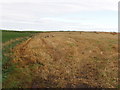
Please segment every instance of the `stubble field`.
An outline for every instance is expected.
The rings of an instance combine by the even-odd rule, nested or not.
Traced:
[[[118,87],[118,83],[117,85],[118,79],[118,34],[110,33],[106,33],[86,32],[47,32],[45,33],[38,33],[17,45],[10,51],[13,52],[13,53],[11,57],[10,63],[14,64],[14,69],[9,74],[6,79],[3,83],[3,87],[6,88],[11,88],[15,87],[22,88],[91,88],[89,87],[96,88],[94,87],[100,88],[98,87],[107,88],[114,88]]]

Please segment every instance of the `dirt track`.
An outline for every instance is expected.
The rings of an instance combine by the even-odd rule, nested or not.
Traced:
[[[117,35],[108,34],[102,33],[87,33],[81,32],[83,33],[77,32],[54,32],[50,33],[41,33],[33,37],[28,39],[27,41],[22,43],[14,48],[14,58],[13,63],[19,64],[16,67],[21,69],[21,75],[19,78],[15,76],[14,80],[23,80],[21,84],[22,87],[37,88],[49,87],[76,88],[97,87],[108,87],[112,88],[117,86],[117,69],[118,71],[117,64],[117,49],[118,51],[117,42]],[[31,80],[27,80],[28,77],[31,77]]]

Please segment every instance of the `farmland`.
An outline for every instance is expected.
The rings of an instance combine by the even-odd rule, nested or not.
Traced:
[[[29,32],[25,32],[11,31],[3,31],[5,30],[1,31],[2,33],[2,47],[3,45],[2,50],[2,55],[3,53],[2,58],[2,63],[3,69],[2,67],[3,71],[2,74],[3,72],[3,83],[6,78],[8,74],[9,76],[9,72],[10,72],[15,68],[14,65],[15,64],[10,63],[11,57],[10,56],[14,53],[11,51],[12,49],[13,48],[18,44],[25,40],[33,35],[33,33]]]
[[[10,51],[6,52],[8,51],[3,52],[3,54],[5,55],[3,59],[3,88],[92,88],[90,87],[95,88],[95,87],[100,88],[114,88],[118,87],[118,54],[118,34],[111,33],[95,32],[44,32],[40,33],[40,32],[35,33],[31,32],[32,33],[25,32],[20,34],[17,32],[12,33],[12,35],[6,32],[7,36],[3,35],[3,46],[4,44],[3,51],[4,51],[4,48],[9,47]],[[10,45],[14,45],[12,46],[10,48]],[[14,34],[17,33],[19,34]]]

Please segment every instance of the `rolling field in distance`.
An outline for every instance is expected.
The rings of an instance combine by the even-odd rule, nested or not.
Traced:
[[[16,38],[28,36],[30,33],[26,33],[14,32],[3,31],[2,34],[2,36],[3,40],[2,38],[3,42],[2,40],[3,43],[13,39],[17,39]]]
[[[31,36],[27,35],[28,37],[24,40],[23,40],[18,44],[14,45],[10,51],[11,55],[8,55],[9,59],[9,62],[6,62],[3,66],[3,78],[5,78],[3,81],[3,88],[92,88],[90,87],[95,88],[95,87],[100,88],[117,88],[118,86],[118,35],[117,33],[113,33],[91,32],[45,32],[39,33],[37,32]],[[26,34],[21,34],[21,37],[26,36]],[[2,40],[7,42],[7,39]],[[13,34],[13,38],[12,40],[15,40]],[[14,44],[13,43],[11,40],[11,44]],[[20,35],[20,34],[15,36],[15,37]],[[8,44],[4,45],[6,46],[10,44]],[[2,60],[5,61],[7,60]]]

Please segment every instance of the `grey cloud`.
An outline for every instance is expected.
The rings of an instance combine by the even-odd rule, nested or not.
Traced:
[[[83,11],[99,11],[104,10],[117,11],[117,4],[118,0],[80,0],[25,0],[2,0],[4,1],[0,1],[0,5],[2,5],[1,18],[0,18],[2,22],[1,28],[6,28],[23,29],[21,30],[28,29],[32,29],[37,30],[35,29],[48,30],[52,30],[50,29],[57,30],[61,29],[65,30],[72,29],[76,30],[85,29],[83,30],[90,29],[97,29],[98,26],[98,29],[115,29],[116,31],[116,26],[114,27],[104,26],[94,25],[79,23],[76,21],[83,20],[89,20],[90,17],[83,18],[79,17],[68,17],[66,16],[64,15],[69,15]],[[64,16],[66,17],[62,18],[59,16]]]

